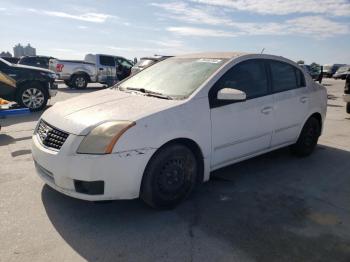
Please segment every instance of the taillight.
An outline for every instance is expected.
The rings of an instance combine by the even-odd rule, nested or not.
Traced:
[[[56,67],[56,72],[62,72],[64,65],[62,64],[57,64]]]

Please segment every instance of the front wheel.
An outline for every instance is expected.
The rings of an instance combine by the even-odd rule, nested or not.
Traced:
[[[303,157],[311,155],[311,154],[314,150],[315,146],[317,145],[318,139],[320,135],[321,127],[319,121],[314,117],[312,117],[307,120],[296,143],[290,147],[292,153],[296,155],[296,156]]]
[[[350,114],[350,102],[347,102],[346,107],[346,112]]]
[[[180,144],[172,144],[161,149],[152,157],[146,168],[142,182],[140,197],[149,205],[158,209],[170,209],[175,207],[191,193],[196,183],[196,181],[198,166],[196,158],[191,150],[185,146]]]
[[[32,111],[38,111],[42,110],[46,107],[48,99],[48,91],[44,88],[38,83],[33,83],[29,84],[24,85],[26,86],[21,87],[18,93],[17,94],[17,103],[18,103],[23,107],[29,108]]]

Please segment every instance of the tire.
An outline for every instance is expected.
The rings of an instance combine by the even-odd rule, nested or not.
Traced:
[[[21,87],[20,88],[16,96],[16,101],[20,106],[25,107],[30,109],[30,111],[40,111],[44,109],[46,107],[49,96],[48,94],[48,90],[43,87],[40,83],[28,83]]]
[[[73,88],[74,87],[71,81],[67,80],[64,81],[64,82],[68,88]]]
[[[145,203],[156,209],[172,209],[189,196],[193,189],[196,183],[196,179],[198,171],[198,164],[195,156],[191,150],[185,146],[180,144],[172,144],[160,149],[153,157],[152,157],[147,166],[142,181],[140,197]]]
[[[350,114],[350,102],[347,102],[346,107],[346,112]]]
[[[77,89],[85,89],[87,86],[88,82],[88,78],[84,75],[74,75],[72,78],[71,82],[73,87]]]
[[[321,127],[319,121],[314,117],[310,117],[307,121],[304,126],[296,143],[290,147],[292,153],[297,156],[300,157],[305,157],[311,155],[311,154],[314,150],[317,144],[321,131]]]

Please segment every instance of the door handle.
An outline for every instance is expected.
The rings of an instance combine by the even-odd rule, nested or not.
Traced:
[[[103,68],[99,68],[100,71],[105,70]]]
[[[267,107],[263,107],[265,108],[261,109],[261,113],[266,115],[270,114],[273,109],[273,107],[269,107],[271,106]]]
[[[305,97],[301,97],[300,100],[301,103],[306,103],[308,101],[308,97],[304,96]]]

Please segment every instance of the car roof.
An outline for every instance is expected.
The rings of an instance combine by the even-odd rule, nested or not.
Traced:
[[[37,55],[39,56],[23,56],[19,59],[26,58],[49,58],[50,59],[54,57],[48,56],[43,56]]]
[[[107,56],[117,58],[122,58],[127,59],[125,57],[116,55],[104,54],[87,54],[87,55],[102,56]]]
[[[200,58],[209,59],[224,59],[233,60],[241,57],[245,57],[251,59],[269,59],[289,63],[295,66],[298,66],[295,62],[291,60],[281,56],[266,54],[249,53],[245,52],[206,52],[202,53],[199,53],[183,55],[175,56],[178,58],[187,58],[202,59]]]
[[[250,53],[240,52],[201,52],[203,53],[198,53],[188,54],[176,56],[176,57],[183,58],[205,58],[212,59],[217,58],[228,59],[237,58],[244,55],[248,55]]]
[[[141,57],[140,60],[153,60],[155,61],[162,60],[164,59],[174,57],[172,56],[150,56],[148,57]]]

